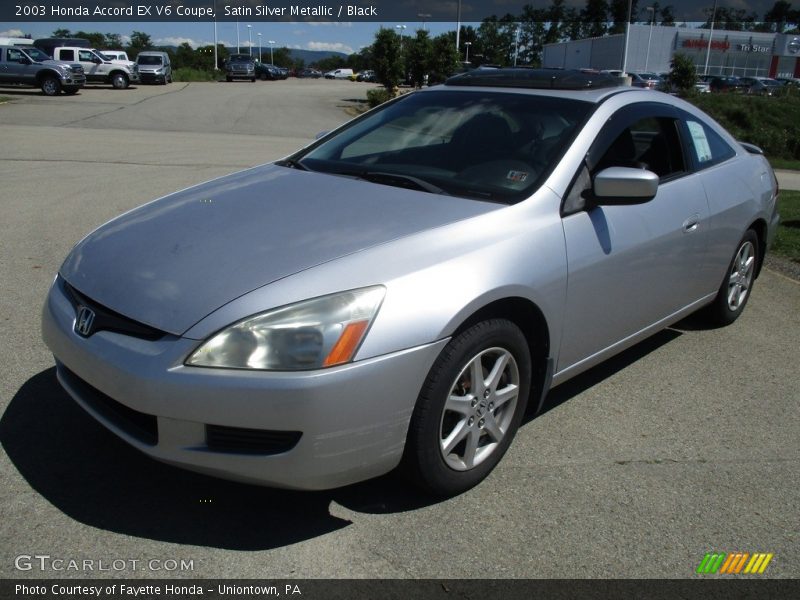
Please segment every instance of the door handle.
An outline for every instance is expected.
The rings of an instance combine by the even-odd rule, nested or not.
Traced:
[[[694,214],[685,220],[682,225],[683,229],[685,233],[696,231],[699,225],[700,219],[699,214]]]

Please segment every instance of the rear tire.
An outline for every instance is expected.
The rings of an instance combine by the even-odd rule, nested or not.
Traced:
[[[455,337],[446,345],[432,367],[419,395],[411,420],[401,467],[417,484],[436,495],[450,496],[466,491],[484,479],[499,462],[510,445],[525,411],[531,382],[531,357],[525,336],[515,324],[506,320],[494,319],[478,323]]]
[[[743,311],[749,298],[755,279],[756,268],[759,263],[759,246],[757,234],[752,230],[748,230],[744,235],[737,248],[726,272],[725,278],[720,287],[716,298],[707,310],[708,319],[715,325],[724,326],[731,324],[738,318]]]

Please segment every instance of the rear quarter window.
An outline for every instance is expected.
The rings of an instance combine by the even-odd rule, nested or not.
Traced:
[[[709,127],[703,123],[699,121],[687,118],[686,123],[691,151],[692,157],[700,170],[723,162],[733,157],[736,153],[731,146]]]

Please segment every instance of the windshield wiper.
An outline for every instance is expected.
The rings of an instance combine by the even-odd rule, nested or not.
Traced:
[[[450,195],[448,192],[432,183],[423,179],[408,175],[388,172],[370,171],[337,171],[332,174],[354,177],[375,183],[389,185],[406,189],[413,189],[441,195]]]
[[[283,159],[285,160],[276,161],[274,164],[281,166],[292,168],[299,170],[305,171],[309,171],[308,167],[304,165],[297,160],[293,159]]]

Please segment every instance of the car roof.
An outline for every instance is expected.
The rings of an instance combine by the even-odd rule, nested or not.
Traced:
[[[511,68],[475,70],[451,77],[443,85],[452,89],[471,88],[494,88],[498,91],[509,91],[533,93],[539,95],[558,96],[597,103],[612,95],[633,90],[633,88],[623,85],[621,78],[605,73],[589,72],[577,70]]]

